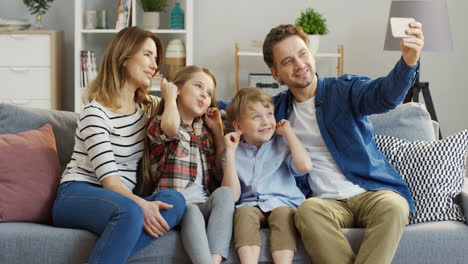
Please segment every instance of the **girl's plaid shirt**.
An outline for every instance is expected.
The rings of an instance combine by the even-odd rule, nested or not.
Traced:
[[[197,155],[200,154],[201,163],[203,174],[203,183],[208,193],[214,189],[213,183],[214,181],[216,151],[209,139],[209,135],[202,118],[195,119],[193,123],[193,128],[181,121],[179,130],[175,136],[171,137],[167,137],[163,132],[161,128],[161,116],[157,116],[149,121],[147,131],[147,135],[149,139],[150,153],[150,171],[152,176],[158,184],[155,190],[170,189],[182,191],[194,182],[197,175],[198,165]]]

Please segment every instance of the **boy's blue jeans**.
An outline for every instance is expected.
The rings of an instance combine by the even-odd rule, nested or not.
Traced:
[[[155,238],[147,234],[143,229],[144,215],[139,205],[132,200],[120,194],[86,182],[74,181],[61,184],[52,210],[54,224],[59,227],[82,229],[90,231],[100,236],[98,241],[89,259],[88,264],[103,263],[126,263],[127,259],[136,252],[150,243]],[[179,192],[172,190],[164,190],[144,198],[149,201],[159,201],[173,205],[171,209],[159,211],[171,229],[179,223],[183,216],[185,209],[185,199]]]

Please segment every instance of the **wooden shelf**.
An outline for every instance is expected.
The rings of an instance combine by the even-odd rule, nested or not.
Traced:
[[[235,91],[236,93],[239,89],[239,57],[245,56],[246,57],[263,57],[263,53],[261,52],[249,51],[241,51],[240,52],[238,43],[236,43],[235,48]],[[342,44],[338,46],[338,52],[336,53],[318,53],[313,56],[317,57],[332,58],[336,58],[337,60],[337,77],[343,74],[344,47]]]

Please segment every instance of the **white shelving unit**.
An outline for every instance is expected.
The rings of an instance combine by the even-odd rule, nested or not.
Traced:
[[[119,0],[75,0],[75,11],[74,62],[74,108],[75,112],[80,112],[82,104],[82,96],[84,87],[81,87],[80,80],[81,57],[80,50],[96,50],[98,68],[103,53],[112,37],[119,31],[115,29]],[[186,65],[193,65],[193,35],[194,28],[193,24],[194,20],[194,0],[168,0],[168,4],[166,12],[162,13],[160,21],[161,25],[159,30],[150,30],[160,37],[165,45],[172,39],[176,38],[184,40],[186,53]],[[109,29],[84,29],[84,15],[86,10],[103,10],[107,10],[107,22]],[[181,30],[174,30],[170,29],[170,12],[174,6],[175,2],[179,2],[184,12],[185,25],[185,29]],[[132,5],[130,26],[141,26],[143,11],[138,0],[131,0]]]
[[[245,51],[241,51],[239,50],[239,46],[236,42],[235,49],[235,86],[234,84],[235,90],[235,94],[239,89],[239,63],[240,57],[263,57],[263,53],[261,52]],[[336,67],[337,77],[343,74],[344,47],[344,46],[339,44],[338,48],[338,52],[336,53],[318,53],[314,55],[317,58],[336,58],[337,60],[337,65]]]

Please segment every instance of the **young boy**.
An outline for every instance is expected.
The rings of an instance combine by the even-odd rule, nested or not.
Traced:
[[[258,88],[244,88],[238,92],[227,109],[227,116],[236,131],[225,135],[226,150],[224,160],[224,172],[223,185],[232,187],[238,204],[234,219],[234,234],[235,246],[240,258],[241,263],[257,263],[260,255],[261,245],[259,227],[268,224],[271,230],[270,241],[270,250],[275,263],[291,263],[296,249],[297,232],[294,223],[294,217],[295,209],[304,201],[305,197],[296,185],[294,177],[307,173],[311,170],[312,164],[309,154],[292,130],[288,121],[282,120],[277,124],[274,115],[274,105],[271,97]]]

